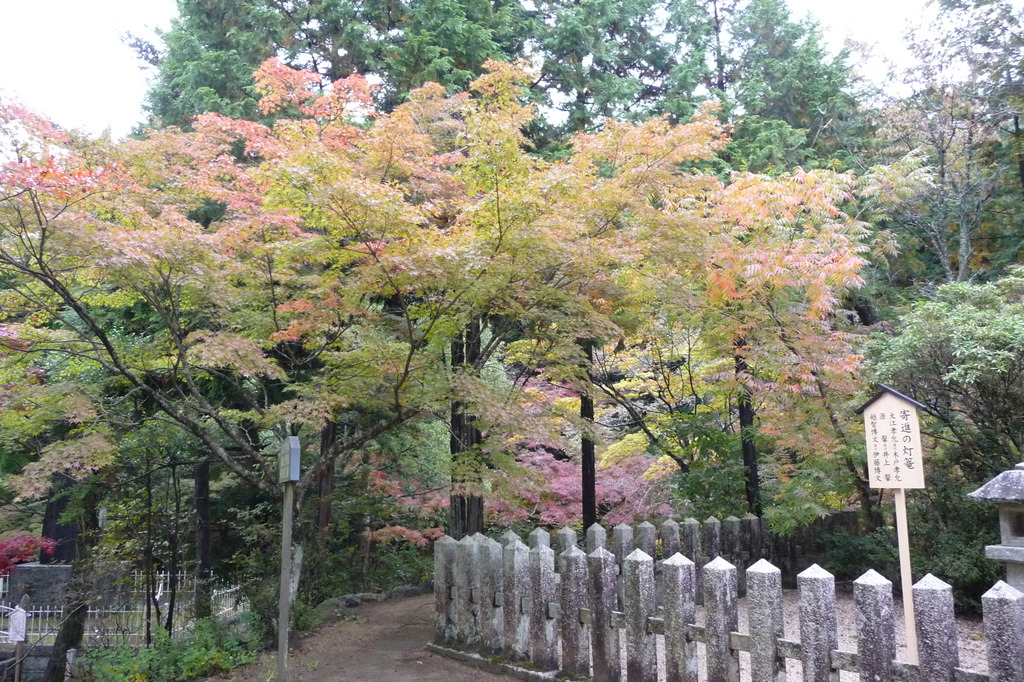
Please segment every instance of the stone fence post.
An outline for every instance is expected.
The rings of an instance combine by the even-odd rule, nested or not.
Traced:
[[[443,642],[448,641],[454,638],[454,604],[452,597],[454,586],[455,559],[458,542],[446,534],[436,541],[434,547],[434,588],[436,625],[435,629],[438,641]]]
[[[595,682],[619,682],[621,669],[619,645],[619,631],[612,627],[612,615],[618,605],[618,576],[615,556],[603,546],[588,555],[588,566],[590,593],[593,612],[591,631],[593,670],[593,678]]]
[[[477,644],[479,637],[479,628],[477,622],[477,609],[474,603],[473,587],[477,580],[478,568],[478,543],[472,536],[466,536],[458,541],[456,550],[455,593],[455,618],[456,640],[471,646]]]
[[[746,570],[748,594],[749,623],[758,625],[750,628],[750,661],[752,682],[778,682],[784,680],[785,662],[779,655],[777,641],[784,633],[782,579],[780,570],[765,559],[761,559]]]
[[[695,563],[678,552],[663,561],[662,568],[665,632],[665,655],[667,682],[698,682],[698,660],[696,643],[687,640],[687,626],[695,624],[696,591],[696,572]]]
[[[929,574],[912,587],[919,647],[920,679],[936,682],[953,682],[955,668],[959,667],[959,658],[954,610],[954,601],[951,586]]]
[[[625,558],[623,565],[624,602],[623,606],[626,622],[627,652],[627,679],[631,682],[657,682],[658,674],[656,655],[656,641],[648,626],[648,618],[655,615],[655,584],[653,559],[640,549],[636,549]]]
[[[504,640],[503,651],[510,660],[526,660],[529,651],[530,623],[528,609],[528,599],[530,581],[529,568],[529,548],[517,537],[509,542],[503,549],[503,596]]]
[[[739,655],[730,649],[730,633],[738,629],[738,604],[736,568],[719,556],[704,567],[704,601],[706,612],[706,623],[707,641],[706,645],[708,682],[739,682]]]
[[[607,533],[605,529],[595,522],[586,532],[586,551],[588,555],[600,548],[605,548],[607,544]]]
[[[556,584],[554,565],[554,552],[548,545],[539,544],[529,551],[531,601],[530,599],[530,662],[545,670],[555,670],[557,666],[558,644],[556,621],[549,612],[550,606],[555,600]]]
[[[873,682],[892,682],[892,664],[895,657],[895,633],[893,599],[891,582],[873,570],[869,570],[854,582],[854,600],[858,615],[858,642],[857,647],[861,679]]]
[[[560,621],[559,626],[561,637],[561,671],[572,676],[588,676],[590,669],[590,644],[586,626],[580,621],[581,609],[589,608],[587,576],[588,571],[586,554],[573,544],[561,555],[562,573],[560,596]]]
[[[498,594],[503,589],[502,578],[503,549],[500,543],[490,538],[478,541],[479,565],[479,578],[478,582],[480,593],[476,600],[478,605],[482,648],[489,653],[497,653],[503,651],[504,629],[504,621],[501,603],[497,600]]]
[[[837,631],[835,585],[834,576],[815,564],[798,575],[797,579],[799,591],[801,648],[804,682],[834,682],[839,678],[831,671],[831,652],[837,647]]]
[[[673,556],[677,553],[681,552],[682,547],[680,539],[680,526],[674,519],[668,519],[662,523],[658,530],[659,536],[662,543],[662,558],[667,559]],[[694,557],[688,557],[693,561]]]
[[[637,525],[635,530],[636,548],[641,550],[652,559],[656,559],[656,550],[657,530],[655,526],[647,521],[645,521]]]
[[[982,602],[989,671],[989,676],[992,682],[1024,682],[1024,595],[1004,581],[1000,581],[982,596]]]

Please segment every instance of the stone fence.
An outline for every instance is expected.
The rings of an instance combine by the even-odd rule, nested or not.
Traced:
[[[575,531],[563,528],[551,537],[541,529],[530,534],[531,550],[516,534],[506,533],[499,542],[478,534],[458,541],[446,536],[435,542],[435,595],[437,642],[446,648],[472,651],[571,677],[588,677],[598,681],[656,682],[659,678],[656,650],[661,639],[666,682],[698,682],[699,642],[703,646],[707,682],[733,682],[740,679],[740,651],[749,653],[751,682],[783,681],[786,659],[801,660],[804,682],[828,682],[838,679],[838,671],[857,672],[862,680],[940,682],[1024,682],[1024,595],[1001,581],[983,597],[989,673],[983,674],[959,668],[952,589],[930,574],[913,586],[921,665],[896,661],[892,583],[871,570],[853,583],[859,635],[856,652],[838,650],[834,576],[815,565],[798,574],[800,642],[783,638],[782,571],[762,557],[743,572],[720,555],[699,568],[671,539],[671,525],[661,539],[663,561],[654,561],[655,541],[642,523],[634,538],[621,529],[607,546],[604,530],[594,526],[588,533],[586,553],[577,546]],[[741,582],[746,584],[749,632],[738,632],[738,593]],[[704,625],[697,625],[697,601],[704,603]]]

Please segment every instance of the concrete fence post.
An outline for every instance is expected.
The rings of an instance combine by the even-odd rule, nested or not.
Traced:
[[[561,636],[561,671],[572,676],[588,676],[590,669],[590,652],[589,639],[585,625],[580,621],[581,609],[589,607],[587,577],[588,570],[586,554],[573,544],[561,554],[562,570],[560,601],[559,627]]]
[[[529,602],[528,598],[530,581],[529,570],[529,548],[516,537],[503,548],[503,592],[504,642],[503,651],[510,660],[524,660],[528,657],[530,639]]]
[[[560,575],[562,572],[562,554],[571,547],[577,546],[577,535],[575,531],[568,527],[563,527],[552,535],[552,548],[555,552],[556,570]]]
[[[457,640],[469,646],[473,646],[478,643],[480,631],[477,622],[477,606],[473,589],[477,582],[479,565],[478,558],[478,542],[471,536],[465,536],[458,543],[456,551],[455,594],[455,613],[456,635]]]
[[[498,540],[503,547],[507,546],[514,540],[522,542],[522,540],[519,535],[509,528],[500,535]]]
[[[588,555],[600,548],[605,548],[607,544],[607,530],[597,523],[594,523],[586,532],[586,551]]]
[[[478,542],[480,595],[478,600],[479,620],[481,631],[481,643],[484,650],[489,653],[497,653],[503,650],[504,623],[501,603],[496,599],[503,588],[502,581],[502,545],[497,541],[486,537]]]
[[[636,548],[641,550],[653,560],[657,558],[656,551],[657,530],[655,526],[648,521],[644,521],[636,526],[635,532]]]
[[[611,550],[621,571],[622,563],[626,556],[632,552],[634,548],[633,533],[633,528],[626,524],[619,524],[612,529],[611,540]]]
[[[436,637],[439,642],[444,642],[454,638],[454,615],[452,595],[454,588],[455,555],[458,542],[450,536],[446,535],[436,541],[434,547],[434,587],[436,626]]]
[[[618,631],[612,627],[612,613],[617,610],[618,604],[617,568],[615,556],[602,546],[588,555],[588,566],[590,593],[593,612],[591,631],[593,670],[592,674],[595,682],[619,682],[621,669]]]
[[[860,672],[860,679],[865,682],[892,682],[892,663],[895,658],[895,633],[892,583],[874,570],[869,570],[854,582],[854,598],[857,614],[858,640],[857,646]]]
[[[955,668],[959,667],[959,656],[952,587],[929,573],[912,587],[916,620],[920,665],[920,679],[935,682],[953,682]]]
[[[531,550],[539,546],[551,547],[550,535],[544,528],[536,528],[528,534],[528,540],[527,544]]]
[[[546,544],[538,544],[529,551],[531,601],[530,606],[530,662],[545,670],[555,670],[557,666],[558,645],[557,632],[557,623],[550,610],[550,605],[555,601],[556,585],[554,566],[554,551]]]
[[[682,548],[680,537],[680,528],[679,523],[672,519],[668,519],[661,524],[658,530],[662,545],[662,558],[667,559],[673,556],[677,553],[681,552]]]
[[[745,571],[747,567],[742,561],[741,550],[741,539],[740,535],[741,527],[740,520],[734,516],[730,516],[722,521],[722,556],[737,568],[738,590],[740,595],[745,594]]]
[[[688,641],[686,634],[687,626],[695,623],[696,592],[696,567],[692,561],[678,552],[663,561],[662,567],[662,577],[665,632],[665,655],[667,682],[698,682],[698,660],[696,643]]]
[[[778,682],[785,680],[785,662],[779,655],[777,641],[784,633],[782,579],[780,570],[764,559],[760,559],[752,566],[746,570],[747,598],[750,628],[750,662],[752,682]]]
[[[704,535],[704,553],[709,561],[722,556],[722,545],[721,541],[722,529],[721,521],[715,517],[712,516],[705,520],[703,525]]]
[[[831,652],[837,647],[837,631],[835,585],[834,576],[815,564],[798,575],[797,580],[799,592],[801,649],[804,682],[835,682],[839,677],[833,674],[831,667]]]
[[[762,551],[761,542],[761,528],[760,519],[752,513],[748,513],[742,517],[741,522],[743,529],[743,535],[745,544],[745,548],[749,556],[749,560],[752,565],[760,559],[768,559]]]
[[[1024,682],[1024,595],[1004,581],[1000,581],[982,596],[983,613],[987,650],[989,676],[992,682]]]
[[[648,626],[648,618],[655,615],[655,592],[654,563],[651,557],[640,549],[636,549],[626,557],[623,563],[622,581],[624,586],[624,599],[623,610],[625,614],[627,645],[627,679],[631,682],[657,682],[658,673],[656,655],[656,641]]]
[[[682,553],[695,564],[696,577],[695,588],[697,604],[703,604],[703,567],[705,562],[702,555],[701,526],[699,521],[691,517],[684,520],[682,531]]]
[[[706,645],[708,682],[739,682],[739,654],[730,649],[730,633],[738,629],[738,601],[736,568],[723,558],[719,556],[704,567],[704,598],[707,639]]]

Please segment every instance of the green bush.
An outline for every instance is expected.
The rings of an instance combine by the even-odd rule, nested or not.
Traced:
[[[185,640],[175,641],[163,629],[158,629],[153,645],[136,649],[126,646],[90,650],[83,656],[81,670],[74,679],[95,682],[180,682],[221,674],[254,659],[253,649],[247,641],[229,635],[212,620],[200,620],[195,623],[193,630]]]

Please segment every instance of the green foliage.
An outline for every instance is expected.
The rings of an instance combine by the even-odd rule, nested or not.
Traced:
[[[175,641],[163,630],[157,630],[154,645],[137,649],[128,647],[90,649],[83,657],[84,679],[96,682],[180,682],[219,675],[254,659],[253,643],[247,639],[236,637],[211,620],[199,620],[185,640]]]
[[[1024,313],[1024,278],[1013,274],[994,284],[953,283],[940,287],[931,299],[916,302],[902,319],[898,335],[876,337],[868,351],[872,372],[880,381],[888,383],[925,404],[936,425],[945,460],[959,468],[968,481],[981,482],[1021,460],[1024,441]]]
[[[892,528],[880,527],[869,533],[849,532],[836,533],[823,536],[827,557],[825,568],[839,580],[848,581],[855,580],[868,570],[873,569],[899,585],[899,559],[895,533]]]

